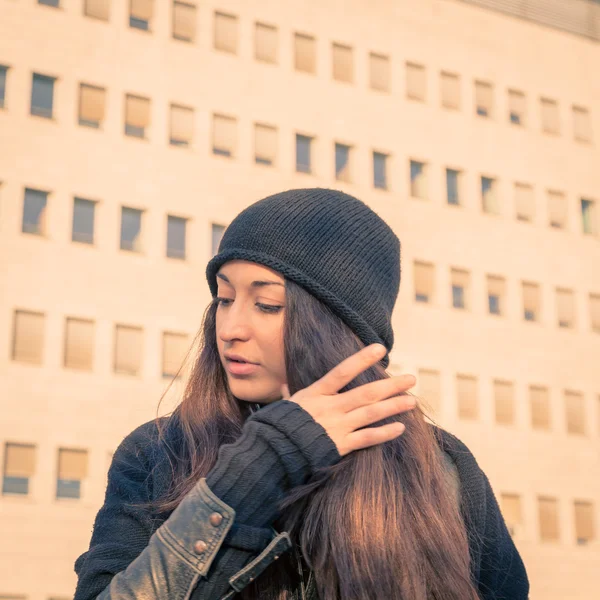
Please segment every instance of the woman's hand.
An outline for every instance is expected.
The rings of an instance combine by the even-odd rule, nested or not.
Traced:
[[[340,455],[343,456],[355,450],[377,445],[396,438],[404,432],[404,424],[396,422],[376,427],[361,429],[388,417],[410,410],[416,406],[414,397],[407,395],[400,395],[416,384],[416,378],[411,375],[389,378],[365,384],[340,394],[339,391],[353,380],[362,372],[378,362],[385,356],[386,350],[382,344],[374,344],[362,349],[342,362],[313,384],[290,397],[287,386],[282,386],[283,398],[297,403],[313,417],[325,430],[336,446]]]

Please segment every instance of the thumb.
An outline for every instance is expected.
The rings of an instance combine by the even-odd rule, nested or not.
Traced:
[[[280,391],[282,396],[282,399],[287,400],[289,400],[290,396],[289,386],[288,388],[287,384],[283,384],[281,387]]]

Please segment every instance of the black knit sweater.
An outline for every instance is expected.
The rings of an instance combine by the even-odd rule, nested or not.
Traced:
[[[264,546],[267,542],[257,538],[277,517],[276,504],[288,490],[306,481],[317,468],[336,463],[340,454],[323,428],[297,404],[289,401],[280,401],[263,408],[249,417],[238,441],[220,447],[218,461],[205,480],[214,494],[236,511],[236,524],[256,528],[256,546]],[[153,421],[138,428],[124,440],[116,452],[109,473],[105,502],[97,516],[89,549],[75,563],[78,581],[75,600],[93,600],[109,585],[114,575],[125,570],[148,545],[151,536],[169,515],[158,516],[138,505],[160,498],[169,487],[171,473],[164,446],[159,442],[157,424]],[[524,566],[507,529],[488,481],[466,446],[448,433],[438,430],[439,445],[457,467],[463,511],[469,540],[473,577],[482,600],[527,600],[529,586]],[[206,578],[200,581],[191,596],[191,600],[218,600],[228,588],[228,579],[252,559],[252,554],[227,543],[227,537]]]

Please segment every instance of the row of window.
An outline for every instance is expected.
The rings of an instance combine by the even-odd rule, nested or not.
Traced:
[[[29,496],[31,479],[35,476],[37,448],[34,444],[7,442],[4,447],[4,459],[2,489],[2,495]],[[56,498],[80,499],[82,495],[82,488],[88,475],[88,450],[60,448],[57,454],[56,485]],[[558,502],[556,498],[541,496],[537,497],[539,524],[539,539],[543,542],[559,541],[560,537]],[[575,500],[573,504],[576,542],[581,545],[587,544],[595,539],[594,507],[591,502],[583,500]],[[520,495],[511,493],[501,493],[500,498],[501,508],[511,534],[517,537],[524,521]]]
[[[44,313],[16,309],[14,315],[11,359],[15,361],[38,365],[44,362],[45,327],[46,317]],[[65,321],[62,363],[65,368],[92,371],[94,367],[95,343],[95,322],[90,319],[67,317]],[[142,370],[144,350],[144,330],[140,326],[121,324],[115,324],[113,339],[113,369],[115,373],[139,377]],[[176,376],[190,346],[191,338],[186,333],[162,332],[162,375],[166,377]],[[480,416],[480,403],[477,377],[465,375],[456,375],[456,386],[458,417],[465,420],[477,420]],[[514,425],[516,420],[516,403],[513,383],[496,379],[493,384],[494,392],[494,410],[496,423],[503,425]],[[528,390],[532,429],[549,430],[553,423],[549,390],[544,386],[532,385]],[[580,391],[564,390],[564,400],[567,433],[584,435],[589,424],[586,414],[585,397]],[[428,369],[422,369],[418,371],[419,393],[436,416],[443,412],[440,372]]]
[[[213,47],[217,50],[236,55],[239,50],[239,18],[235,15],[215,10],[213,17]],[[279,28],[270,24],[254,22],[254,58],[259,61],[274,64],[279,63]],[[194,42],[196,38],[196,6],[191,3],[174,0],[172,6],[172,37],[180,41]],[[331,76],[336,81],[352,84],[355,80],[355,53],[353,47],[345,43],[333,42],[331,48]],[[293,39],[294,67],[297,71],[316,74],[317,70],[317,40],[313,35],[296,32]],[[392,75],[390,55],[374,52],[368,54],[369,87],[379,92],[390,92]],[[427,72],[425,66],[416,62],[405,62],[405,86],[407,99],[423,102],[427,100]],[[450,71],[440,71],[439,89],[442,107],[459,111],[462,104],[460,75]],[[496,116],[493,84],[489,81],[474,80],[474,112],[481,117],[492,118]],[[154,0],[129,0],[129,26],[138,30],[151,31],[154,17]],[[559,106],[556,100],[540,96],[541,130],[557,136],[561,130],[561,122]],[[525,126],[527,120],[527,100],[524,92],[514,89],[508,89],[508,107],[506,118],[512,125]],[[572,126],[574,138],[582,142],[590,142],[592,138],[592,129],[589,109],[578,105],[572,105]],[[110,0],[84,0],[84,15],[109,21]],[[37,0],[41,4],[59,5],[59,0]]]
[[[594,412],[586,408],[586,400],[583,393],[572,390],[563,390],[562,394],[565,428],[567,434],[600,436],[600,395],[597,396],[598,422],[594,426],[588,412]],[[555,428],[559,416],[553,413],[550,391],[547,386],[537,385],[528,385],[526,390],[529,424],[534,431],[549,431]],[[476,421],[481,419],[482,404],[479,378],[470,375],[456,374],[455,379],[456,408],[458,418],[465,421]],[[517,425],[517,398],[514,382],[494,378],[492,385],[493,418],[496,424],[509,427]],[[444,418],[447,407],[443,404],[441,376],[439,371],[431,369],[418,369],[417,373],[418,397],[423,400],[426,413],[436,419]]]
[[[436,284],[436,267],[432,263],[415,260],[413,264],[414,297],[416,302],[427,304],[437,304],[438,288]],[[471,272],[464,269],[450,267],[451,300],[453,309],[470,310],[473,305],[471,287]],[[573,290],[558,286],[554,288],[555,295],[556,325],[561,328],[572,329],[576,328],[576,298]],[[523,320],[534,322],[542,322],[542,289],[540,284],[529,281],[520,281]],[[495,275],[486,275],[487,299],[487,310],[490,315],[507,316],[507,286],[505,278]],[[591,330],[600,334],[600,293],[588,293],[589,319]]]

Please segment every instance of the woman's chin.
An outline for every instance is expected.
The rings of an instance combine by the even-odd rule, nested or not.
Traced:
[[[273,386],[261,386],[258,382],[254,381],[242,382],[229,379],[229,386],[232,393],[238,400],[251,403],[259,403],[264,404],[273,402],[282,398],[280,388],[275,389]]]

